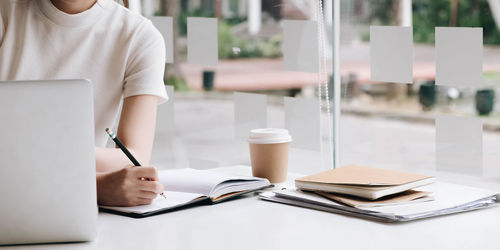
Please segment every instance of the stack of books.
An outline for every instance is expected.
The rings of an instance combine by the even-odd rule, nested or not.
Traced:
[[[433,200],[431,192],[412,190],[435,182],[435,177],[397,171],[381,169],[370,167],[354,165],[347,166],[312,175],[296,179],[295,183],[298,190],[314,192],[329,199],[354,207],[368,207],[392,205],[428,201]]]
[[[402,222],[492,207],[498,202],[498,192],[494,191],[441,182],[436,182],[434,177],[397,171],[354,165],[351,165],[296,179],[294,189],[289,189],[266,192],[259,195],[260,199],[275,202],[368,219],[386,222]]]

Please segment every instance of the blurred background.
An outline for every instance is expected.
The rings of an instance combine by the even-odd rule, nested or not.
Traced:
[[[434,121],[437,116],[445,114],[469,117],[478,117],[483,120],[483,161],[478,168],[484,168],[483,176],[494,176],[498,169],[496,160],[500,159],[500,139],[497,134],[500,129],[500,109],[496,92],[500,85],[500,0],[340,0],[340,69],[341,83],[340,164],[357,163],[393,168],[404,166],[429,171],[435,170],[435,134]],[[166,65],[165,84],[175,88],[175,125],[167,124],[160,118],[155,160],[171,167],[190,165],[199,167],[249,163],[247,144],[233,140],[234,112],[233,95],[234,91],[266,94],[268,99],[268,127],[284,127],[283,96],[318,99],[318,73],[284,71],[282,54],[283,32],[282,20],[320,20],[326,46],[323,51],[325,57],[330,88],[333,73],[332,60],[332,1],[288,0],[130,0],[131,9],[147,16],[172,16],[174,20],[174,63]],[[482,88],[454,88],[435,85],[434,27],[482,27],[484,44],[483,57],[483,72],[484,82]],[[414,43],[414,82],[409,84],[370,81],[370,63],[369,28],[374,25],[412,26]],[[187,17],[218,17],[219,64],[214,67],[186,63],[187,46],[186,29]],[[329,150],[314,151],[295,149],[301,151],[291,158],[291,170],[306,174],[326,167],[320,158],[328,157]],[[322,145],[329,142],[326,128],[322,130]],[[322,116],[327,116],[323,108]]]

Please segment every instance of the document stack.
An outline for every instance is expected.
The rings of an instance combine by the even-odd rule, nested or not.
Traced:
[[[434,177],[404,172],[354,165],[350,165],[320,173],[296,179],[295,183],[296,189],[262,193],[259,197],[264,200],[277,202],[320,210],[387,222],[401,222],[489,207],[496,205],[498,192],[436,181]]]

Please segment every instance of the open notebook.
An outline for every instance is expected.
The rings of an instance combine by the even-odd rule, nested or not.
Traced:
[[[198,170],[187,168],[184,169],[166,170],[159,171],[159,180],[164,185],[166,198],[159,196],[149,205],[126,207],[100,206],[101,210],[137,218],[149,216],[201,204],[212,204],[216,203],[267,187],[271,185],[267,179],[247,176],[233,175],[222,174],[208,170]]]
[[[276,202],[330,212],[368,219],[386,222],[403,222],[444,215],[463,212],[496,206],[500,195],[495,191],[441,182],[437,182],[434,184],[421,188],[421,191],[433,191],[434,200],[418,203],[403,204],[399,205],[375,207],[364,209],[348,206],[341,203],[330,200],[313,193],[293,190],[284,190],[273,192],[268,192],[262,193],[259,197],[263,200]]]

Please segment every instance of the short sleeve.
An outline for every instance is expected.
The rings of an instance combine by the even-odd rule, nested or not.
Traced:
[[[160,33],[149,20],[144,20],[138,30],[134,35],[131,41],[129,58],[128,56],[125,72],[123,90],[123,94],[124,98],[139,95],[153,95],[159,97],[159,103],[167,102],[168,98],[163,81],[165,66],[165,47],[163,38]]]

